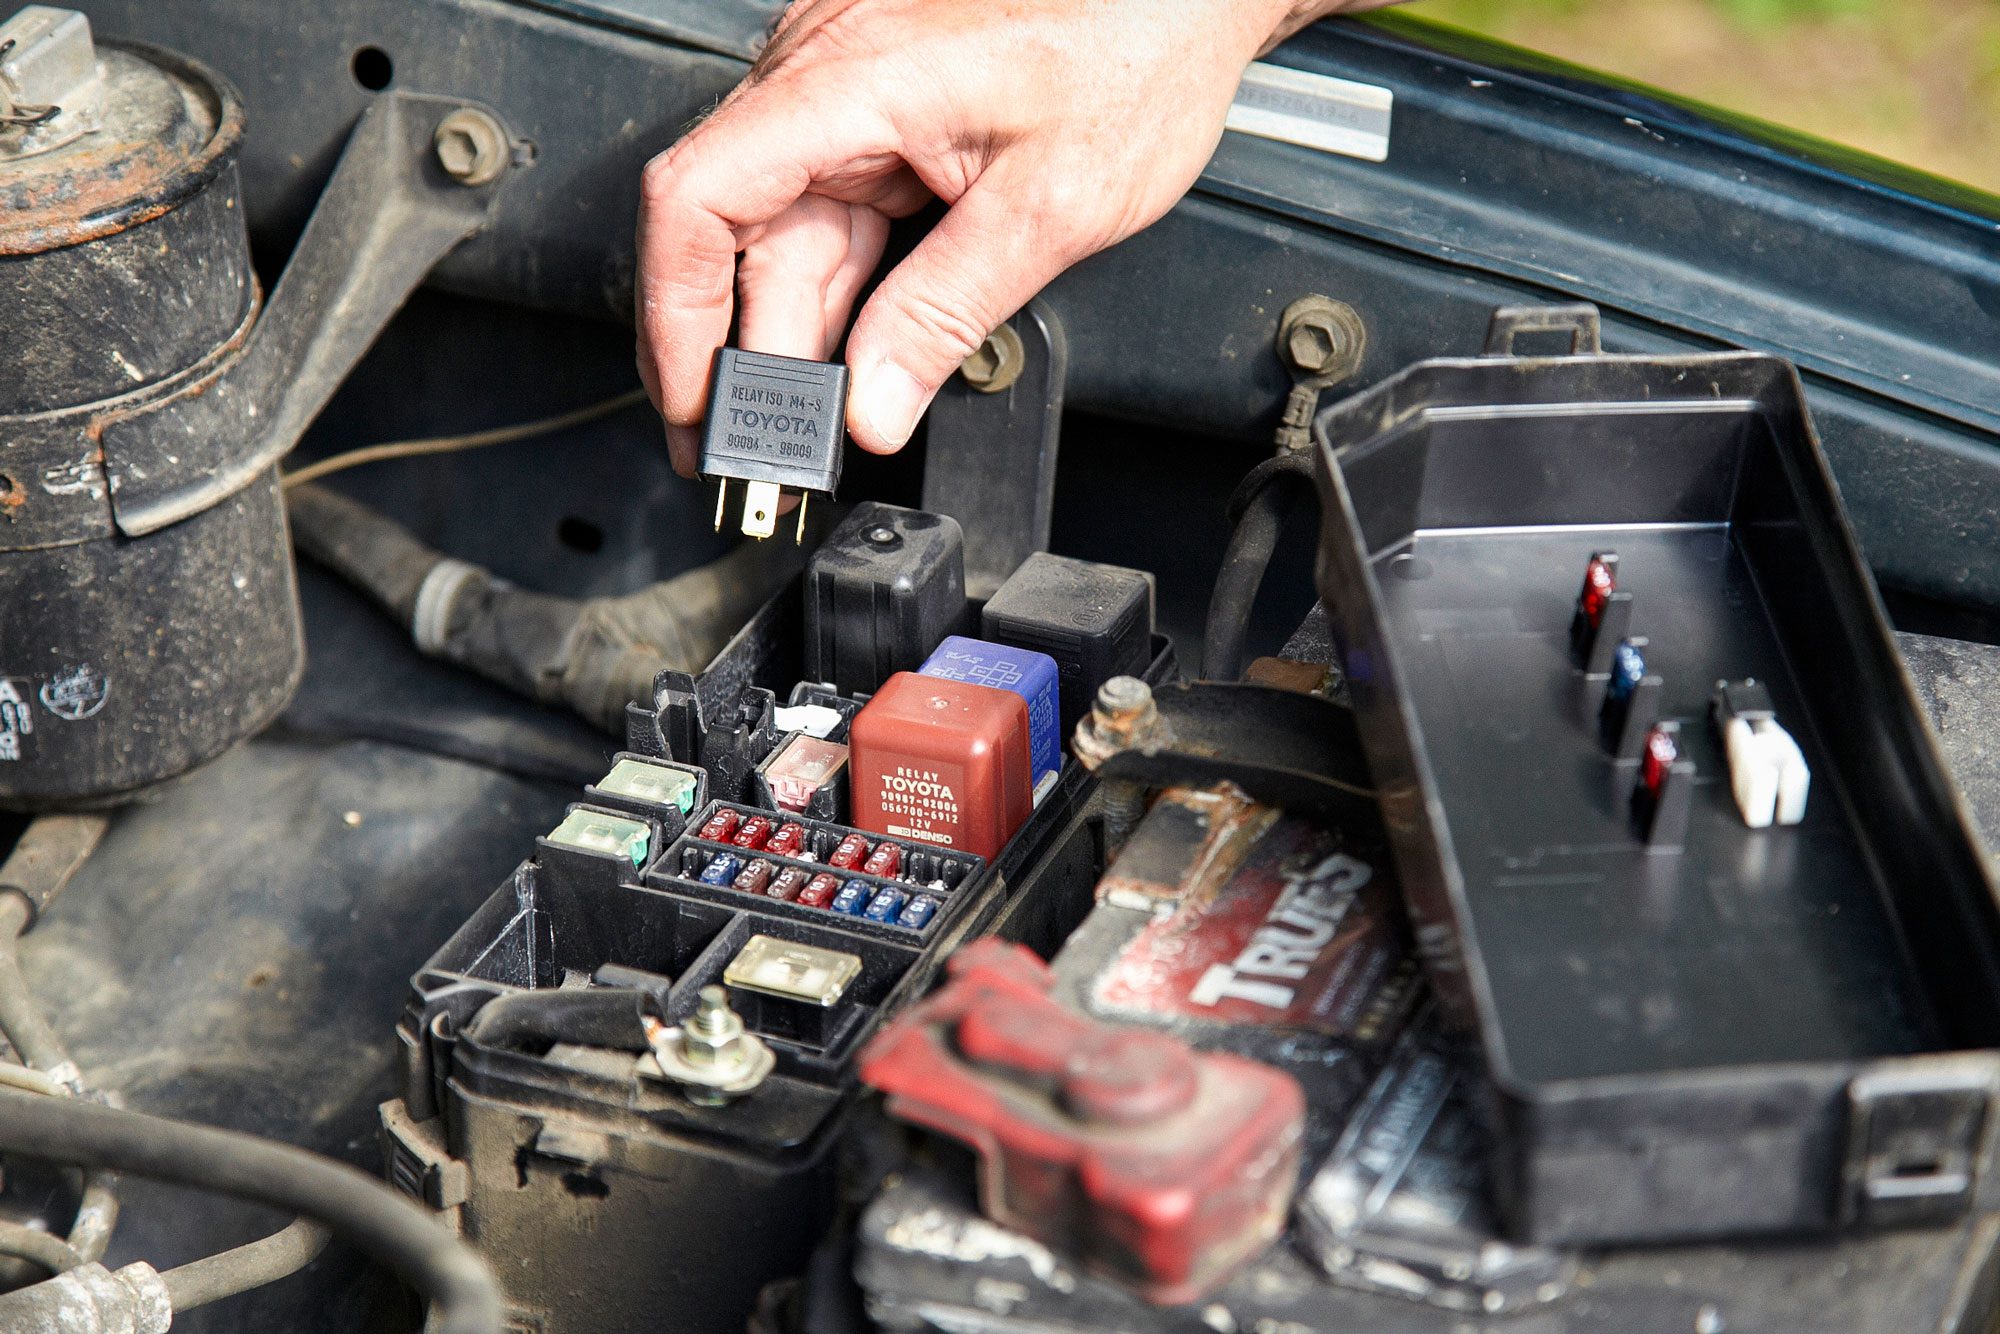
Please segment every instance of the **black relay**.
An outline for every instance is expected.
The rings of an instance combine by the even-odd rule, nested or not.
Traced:
[[[728,482],[746,482],[740,531],[760,539],[773,534],[783,490],[801,492],[798,534],[803,537],[806,495],[831,495],[838,483],[842,465],[848,373],[846,366],[724,348],[718,353],[698,469],[701,476],[720,481],[715,527],[721,527],[728,508]]]
[[[1088,710],[1100,684],[1116,675],[1142,673],[1151,660],[1155,594],[1152,576],[1139,571],[1039,552],[1031,555],[985,605],[982,630],[986,639],[1049,654],[1059,664],[1062,724],[1067,730]]]
[[[842,694],[872,694],[895,672],[917,670],[942,639],[960,630],[967,616],[962,529],[951,517],[874,502],[862,502],[814,553],[806,572],[806,667],[813,680],[833,683]]]

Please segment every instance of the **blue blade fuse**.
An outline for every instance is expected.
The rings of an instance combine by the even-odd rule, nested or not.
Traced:
[[[1614,652],[1607,697],[1614,702],[1622,702],[1630,698],[1646,675],[1646,659],[1639,647],[1630,639],[1620,641]]]

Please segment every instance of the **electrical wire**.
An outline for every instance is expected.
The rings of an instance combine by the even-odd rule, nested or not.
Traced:
[[[1302,450],[1265,460],[1247,474],[1229,501],[1228,515],[1235,526],[1213,589],[1204,629],[1202,677],[1215,681],[1239,680],[1255,601],[1278,542],[1285,517],[1300,492],[1300,483],[1311,478],[1312,453]]]
[[[395,459],[450,453],[516,442],[586,424],[645,401],[645,390],[637,389],[556,416],[474,432],[377,444],[342,452],[289,471],[281,479],[286,490],[354,467]]]
[[[501,1328],[501,1300],[491,1272],[469,1247],[411,1201],[357,1169],[297,1148],[245,1134],[81,1102],[0,1091],[0,1152],[108,1169],[261,1203],[316,1219],[399,1275],[432,1304],[432,1327],[440,1334],[498,1334]]]

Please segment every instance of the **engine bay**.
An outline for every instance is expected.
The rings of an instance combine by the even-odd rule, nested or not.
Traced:
[[[0,57],[21,128],[0,135],[0,337],[15,363],[0,396],[0,1025],[16,1059],[0,1067],[0,1329],[418,1330],[643,1330],[1723,1331],[1989,1329],[2000,1310],[1995,1100],[2000,1094],[2000,772],[1992,752],[1995,473],[1977,375],[1841,370],[1837,321],[1811,336],[1646,285],[1590,291],[1392,239],[1373,217],[1311,215],[1321,147],[1236,128],[1196,196],[1017,313],[940,393],[918,446],[887,459],[841,447],[843,368],[726,352],[697,483],[674,476],[631,365],[629,244],[550,224],[545,210],[628,162],[576,152],[574,110],[517,79],[424,78],[420,55],[466,24],[612,82],[671,69],[649,135],[738,75],[760,6],[664,6],[650,19],[489,1],[424,7],[381,85],[395,26],[358,3],[281,40],[252,6],[119,6],[15,15]],[[1397,170],[1426,171],[1432,131],[1492,70],[1440,38],[1341,23],[1273,56],[1332,99],[1363,77]],[[1973,265],[1981,243],[1913,196],[1902,224]],[[339,108],[271,94],[324,52],[338,58]],[[1551,126],[1584,104],[1521,73],[1510,92]],[[1850,183],[1844,218],[1890,207],[1874,184]]]

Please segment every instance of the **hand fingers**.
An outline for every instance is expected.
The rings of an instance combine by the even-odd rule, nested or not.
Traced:
[[[1066,232],[1064,211],[1045,202],[1043,191],[998,179],[991,171],[966,192],[918,247],[888,275],[861,311],[849,340],[848,359],[854,375],[849,407],[850,432],[861,446],[879,454],[893,452],[908,442],[917,421],[941,385],[992,330],[1016,312],[1066,267],[1091,249]]]
[[[827,360],[837,347],[856,293],[879,261],[887,239],[888,221],[872,208],[848,204],[817,194],[808,194],[776,218],[745,249],[738,268],[739,338],[742,347],[757,351],[816,360]]]
[[[639,233],[638,319],[651,353],[661,409],[670,426],[693,428],[703,416],[714,355],[726,336],[733,316],[737,250],[804,195],[817,174],[829,174],[859,159],[893,160],[891,136],[870,110],[844,103],[838,110],[818,106],[820,100],[794,89],[781,96],[745,95],[646,168]]]

